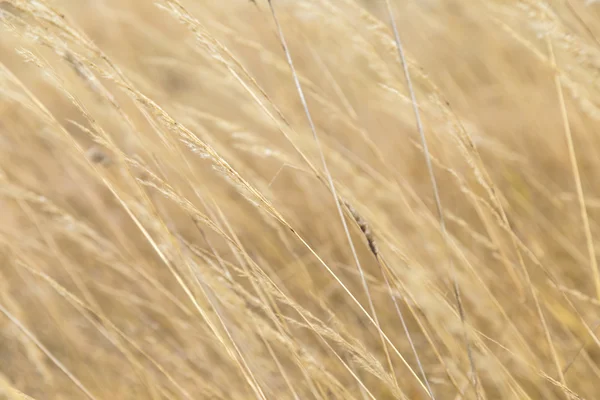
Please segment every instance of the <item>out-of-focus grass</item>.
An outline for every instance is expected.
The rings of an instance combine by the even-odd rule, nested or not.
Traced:
[[[514,399],[595,398],[600,389],[599,286],[595,256],[599,235],[598,149],[600,39],[599,6],[575,1],[389,1],[407,59],[417,104],[411,99],[385,1],[271,1],[241,1],[107,0],[97,1],[1,0],[0,5],[0,329],[0,392],[4,398],[229,399],[389,399]],[[438,213],[426,160],[430,158],[442,208]],[[415,104],[423,121],[427,153],[415,123]],[[299,86],[308,101],[303,108]]]

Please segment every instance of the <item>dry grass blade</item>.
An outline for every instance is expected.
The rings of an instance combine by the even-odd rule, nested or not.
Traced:
[[[573,137],[570,125],[560,78],[557,71],[554,77],[564,131],[567,143],[568,152],[577,194],[577,198],[579,203],[581,218],[583,222],[583,227],[586,239],[586,244],[594,283],[598,300],[600,300],[600,275],[591,228],[590,221],[588,215],[585,197],[583,191],[582,183],[573,141]],[[548,47],[552,64],[555,70],[558,71],[551,39],[547,38]]]
[[[446,225],[438,187],[432,165],[431,158],[420,114],[415,92],[410,75],[407,62],[396,24],[394,14],[389,0],[385,0],[397,48],[403,69],[411,99],[416,122],[425,157],[428,172],[432,187],[441,230],[443,236],[446,243],[449,241],[447,234]],[[463,333],[473,381],[472,385],[479,400],[481,397],[477,371],[474,358],[472,352],[472,346],[469,339],[467,329],[465,312],[458,283],[456,276],[453,276],[453,290],[464,332]],[[452,275],[455,275],[454,265],[450,259],[450,270]],[[431,397],[434,394],[430,393]]]

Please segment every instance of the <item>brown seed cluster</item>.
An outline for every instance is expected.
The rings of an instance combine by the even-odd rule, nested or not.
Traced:
[[[342,200],[342,202],[357,224],[363,233],[366,239],[370,249],[373,254],[377,257],[379,252],[375,239],[368,223],[348,201]]]

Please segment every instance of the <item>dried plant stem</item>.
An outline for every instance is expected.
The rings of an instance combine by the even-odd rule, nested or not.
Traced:
[[[446,228],[442,205],[427,143],[416,97],[409,71],[407,62],[396,24],[394,14],[389,0],[386,0],[387,11],[389,16],[396,44],[412,103],[413,110],[415,115],[416,123],[424,153],[428,171],[432,187],[441,230],[446,244],[450,247],[450,240]],[[453,262],[449,260],[451,272],[453,275],[453,290],[463,329],[464,338],[467,350],[467,354],[471,368],[472,380],[472,384],[478,399],[481,398],[478,381],[477,370],[473,356],[470,342],[466,328],[466,318],[459,287],[456,277]]]
[[[556,73],[557,67],[554,51],[550,37],[546,37],[552,64],[554,68],[554,78],[561,114],[565,135],[567,140],[568,150],[578,197],[582,220],[583,220],[588,251],[592,269],[593,277],[598,297],[600,300],[600,280],[591,231],[590,225],[586,209],[584,196],[576,157],[574,147],[567,111],[559,75]],[[559,362],[554,346],[551,346],[552,356],[557,367],[560,383],[564,386],[566,386],[564,374]],[[570,394],[566,393],[568,399]]]
[[[587,212],[581,179],[576,156],[571,129],[568,118],[565,101],[557,65],[551,40],[548,36],[547,40],[551,61],[554,68],[554,77],[564,131],[567,142],[569,157],[572,169],[574,182],[575,182],[581,216],[584,226],[584,230],[589,259],[598,300],[600,300],[600,274],[595,252],[593,240],[589,218]]]

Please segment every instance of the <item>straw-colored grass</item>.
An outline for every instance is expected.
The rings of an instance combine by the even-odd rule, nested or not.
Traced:
[[[600,244],[600,83],[600,4],[575,0],[446,1],[428,0],[201,0],[0,0],[0,399],[600,399],[600,273],[596,257]]]

